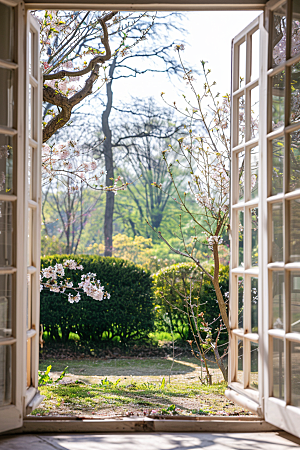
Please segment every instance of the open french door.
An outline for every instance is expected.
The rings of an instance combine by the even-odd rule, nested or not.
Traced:
[[[232,174],[231,199],[231,218],[230,323],[231,324],[228,397],[262,416],[270,423],[300,437],[300,206],[300,0],[273,1],[267,3],[265,13],[261,15],[232,41],[232,101],[231,124]]]
[[[39,65],[39,25],[30,15],[25,16],[24,5],[20,2],[0,0],[0,152],[0,432],[21,427],[24,415],[32,410],[41,399],[37,389],[38,383],[39,298],[39,248],[40,220],[39,201],[40,197],[41,111],[41,77]]]

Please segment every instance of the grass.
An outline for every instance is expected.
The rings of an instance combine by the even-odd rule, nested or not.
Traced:
[[[161,344],[167,342],[172,342],[172,335],[170,332],[162,331],[154,331],[156,332],[149,333],[148,339],[152,344],[156,345],[159,343]],[[68,340],[75,341],[80,341],[80,336],[76,333],[70,332],[68,338]],[[174,333],[174,340],[177,341],[182,342],[182,338],[179,333]],[[43,338],[46,342],[49,341],[49,333],[46,331],[44,331],[43,336]],[[117,342],[121,341],[119,336],[115,336],[115,337],[111,339],[111,342]],[[109,340],[109,335],[108,337],[107,333],[103,333],[102,339],[105,340],[105,339]],[[62,338],[61,328],[58,328],[58,335]]]
[[[175,362],[169,385],[169,377],[172,361],[165,358],[123,359],[104,360],[73,360],[41,361],[40,368],[43,372],[50,363],[53,367],[52,379],[57,379],[62,370],[68,365],[69,373],[60,384],[53,384],[40,387],[40,391],[46,398],[39,408],[34,411],[32,415],[67,415],[91,417],[105,417],[133,415],[140,416],[158,414],[174,414],[195,416],[206,415],[237,415],[249,413],[226,399],[224,395],[227,383],[219,382],[209,386],[202,384],[199,379],[201,369],[194,358],[183,358]]]
[[[150,341],[156,344],[156,343],[160,343],[161,344],[167,342],[172,342],[172,334],[168,332],[164,331],[157,331],[153,333],[149,333],[149,337]],[[179,342],[183,340],[182,339],[179,333],[174,333],[174,340]]]

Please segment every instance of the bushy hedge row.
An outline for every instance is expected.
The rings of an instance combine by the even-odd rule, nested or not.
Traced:
[[[193,339],[186,314],[186,304],[181,294],[185,293],[194,299],[198,298],[201,305],[199,310],[204,313],[204,318],[206,322],[211,323],[219,316],[219,309],[214,288],[212,283],[208,276],[204,275],[202,280],[202,276],[200,270],[196,268],[196,264],[187,262],[188,263],[178,263],[162,269],[153,276],[154,280],[154,292],[155,300],[158,306],[157,310],[158,312],[157,316],[161,330],[167,327],[163,317],[167,313],[171,321],[174,332],[179,334],[184,340]],[[220,287],[223,295],[229,291],[229,266],[220,266]],[[226,341],[227,337],[225,332],[221,339],[221,343]],[[215,325],[218,326],[218,320]]]
[[[100,341],[104,339],[112,339],[117,336],[124,343],[132,339],[138,339],[147,335],[154,327],[154,318],[152,280],[150,273],[142,268],[122,259],[85,255],[81,256],[63,255],[55,255],[41,258],[41,268],[61,263],[66,259],[73,259],[84,266],[84,273],[91,272],[96,274],[101,283],[110,294],[112,298],[100,302],[92,299],[83,294],[79,303],[70,304],[65,296],[45,290],[41,291],[41,322],[50,339],[67,341],[71,332],[77,333],[82,341]],[[81,278],[82,271],[74,271],[71,279],[76,286]],[[60,330],[62,337],[58,335]]]

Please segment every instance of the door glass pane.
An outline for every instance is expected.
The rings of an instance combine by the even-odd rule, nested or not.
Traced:
[[[258,278],[252,277],[251,278],[251,332],[254,333],[258,333]]]
[[[0,84],[1,88],[0,93],[0,102],[1,106],[0,111],[0,125],[8,126],[9,127],[13,127],[13,83],[14,73],[12,70],[0,68]]]
[[[278,262],[283,261],[283,206],[282,201],[278,203],[274,203],[271,205],[272,219],[272,262]]]
[[[291,304],[291,332],[300,332],[300,272],[290,272],[290,276]]]
[[[26,358],[26,363],[27,381],[27,387],[30,387],[32,383],[31,382],[31,362],[32,344],[32,339],[28,339],[27,341]]]
[[[13,60],[13,54],[14,24],[14,9],[11,7],[0,3],[0,15],[1,19],[0,36],[0,43],[1,41],[0,50],[0,59],[11,61]]]
[[[259,147],[257,146],[251,149],[251,199],[259,197],[258,196],[258,171],[259,165],[258,167],[259,161]]]
[[[238,213],[239,225],[239,247],[238,262],[239,266],[244,266],[244,238],[243,240],[244,234],[244,213],[243,211],[239,211]]]
[[[28,129],[29,137],[30,137],[36,140],[37,138],[36,133],[36,129],[34,117],[35,117],[34,113],[35,109],[34,108],[36,101],[36,97],[37,93],[36,88],[32,87],[34,86],[29,85],[28,90]]]
[[[12,236],[13,232],[12,219],[12,202],[8,202],[0,201],[0,266],[8,266],[12,265]]]
[[[284,348],[284,344],[282,340],[275,338],[273,340],[273,397],[284,400],[284,371],[285,363]]]
[[[291,342],[290,344],[291,352],[291,405],[295,406],[300,407],[300,369],[299,371],[300,365],[300,343]]]
[[[259,57],[258,57],[260,50],[260,32],[258,29],[256,32],[252,34],[251,39],[251,45],[252,49],[251,54],[251,78],[250,82],[258,78],[259,76]]]
[[[283,329],[283,321],[284,299],[284,271],[273,271],[272,276],[272,282],[273,304],[273,311],[272,315],[273,319],[272,327],[276,329]]]
[[[285,61],[286,57],[286,2],[284,4],[276,8],[273,14],[272,39],[272,67],[274,67]]]
[[[32,265],[32,209],[30,208],[28,208],[28,239],[27,258],[27,265],[30,266]]]
[[[290,200],[290,258],[289,258],[291,262],[300,262],[300,199]]]
[[[4,346],[0,346],[0,406],[9,405],[12,400],[11,384],[12,378],[12,365],[11,367],[12,353],[11,346],[7,345],[2,345]]]
[[[272,129],[274,130],[279,128],[284,125],[284,107],[285,85],[285,70],[276,75],[271,78],[272,86]]]
[[[291,107],[290,116],[290,122],[295,122],[299,120],[300,118],[299,102],[300,100],[300,79],[299,81],[300,73],[300,64],[299,62],[291,66],[291,78],[290,82],[291,96],[291,104],[290,109]]]
[[[243,320],[244,302],[244,288],[243,277],[238,277],[238,327],[239,329],[243,329]]]
[[[290,187],[289,185],[290,191],[297,189],[300,189],[300,132],[296,131],[290,135]]]
[[[284,153],[284,139],[282,136],[281,138],[273,139],[272,142],[272,196],[283,192],[283,175]]]
[[[251,216],[251,228],[252,240],[251,259],[251,265],[253,266],[257,266],[258,264],[258,209],[257,207],[250,210]]]
[[[295,56],[295,55],[300,53],[300,5],[299,1],[295,0],[293,1],[292,2],[292,27],[291,48],[291,56]]]
[[[32,157],[33,151],[32,147],[29,146],[28,151],[28,195],[29,199],[32,199]]]
[[[29,330],[31,329],[32,321],[32,313],[31,309],[32,303],[32,298],[31,279],[31,275],[29,274],[27,274],[27,330]]]
[[[239,138],[238,143],[240,144],[244,142],[245,138],[245,96],[243,95],[239,97],[239,118],[238,116],[239,123]]]
[[[32,103],[33,101],[32,96],[32,92],[33,90],[31,85],[29,85],[28,88],[28,133],[30,138],[33,138],[32,131],[32,117],[33,119],[32,110]]]
[[[0,340],[5,339],[12,336],[12,274],[5,274],[0,276]]]
[[[245,181],[245,152],[243,151],[241,152],[239,152],[237,156],[238,157],[239,177],[239,201],[244,201],[244,195],[245,191],[244,187]]]
[[[237,343],[238,349],[238,369],[236,379],[237,382],[243,383],[243,341],[242,339],[238,339]]]
[[[258,137],[259,125],[259,86],[256,87],[250,91],[251,101],[251,121],[250,125],[251,133],[251,139]]]
[[[245,74],[246,66],[245,68],[246,62],[246,42],[244,41],[239,47],[239,87],[241,87],[245,85]]]
[[[13,140],[12,137],[5,135],[0,135],[0,193],[5,194],[11,194],[13,190],[13,149],[12,144]]]
[[[37,80],[36,66],[34,63],[34,57],[36,53],[37,35],[31,31],[30,31],[28,36],[29,38],[29,44],[28,42],[29,50],[29,73],[31,73]]]
[[[258,357],[259,347],[258,343],[251,342],[251,363],[250,382],[250,387],[254,389],[258,390]]]

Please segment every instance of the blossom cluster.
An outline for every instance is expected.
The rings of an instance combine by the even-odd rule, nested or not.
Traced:
[[[213,250],[213,246],[216,244],[217,245],[221,245],[223,242],[223,238],[219,236],[207,236],[208,246],[210,250]]]
[[[80,293],[84,293],[95,300],[100,301],[106,298],[110,299],[110,294],[104,290],[104,288],[101,284],[100,280],[96,280],[96,274],[91,273],[83,274],[81,276],[81,281],[76,288],[71,280],[66,276],[66,271],[74,270],[78,270],[82,271],[84,269],[82,265],[77,263],[74,259],[64,260],[63,264],[55,264],[55,266],[49,266],[41,270],[40,277],[40,290],[47,288],[52,292],[64,294],[67,289],[73,291],[68,293],[68,301],[71,303],[77,303],[80,301],[81,297]]]
[[[69,140],[65,142],[53,145],[43,144],[42,151],[42,171],[43,187],[55,179],[58,179],[63,182],[63,177],[68,179],[67,187],[70,192],[74,192],[78,191],[83,181],[87,185],[95,189],[106,190],[112,191],[116,194],[119,190],[125,190],[128,184],[123,181],[123,177],[119,176],[114,180],[112,180],[112,184],[108,186],[101,185],[102,179],[108,172],[98,167],[97,161],[89,154],[89,150],[86,151],[78,146],[77,141]]]
[[[219,153],[216,155],[212,152],[198,148],[196,151],[194,148],[194,155],[198,155],[195,159],[197,163],[197,174],[193,173],[188,185],[198,205],[203,208],[217,215],[220,211],[224,214],[228,214],[229,202],[230,181],[229,170],[227,166],[226,156]]]
[[[110,298],[110,294],[106,292],[104,292],[104,287],[102,286],[101,285],[99,280],[96,280],[96,274],[92,273],[87,273],[89,274],[83,274],[81,277],[81,283],[79,283],[78,287],[82,289],[84,293],[96,300],[101,301],[105,298],[109,299]]]
[[[80,149],[75,141],[69,140],[65,142],[53,145],[43,144],[42,153],[42,167],[43,185],[47,184],[59,176],[64,175],[68,176],[69,180],[72,179],[73,183],[69,183],[69,189],[74,190],[78,190],[78,186],[82,180],[88,182],[99,180],[101,176],[106,174],[105,170],[100,170],[95,173],[98,166],[97,162],[88,155],[84,155],[84,152]]]
[[[33,11],[32,14],[36,17],[40,24],[40,34],[41,62],[43,73],[48,74],[64,69],[75,72],[84,68],[88,65],[90,59],[96,54],[101,53],[101,51],[86,45],[81,49],[80,55],[76,53],[76,44],[79,39],[79,35],[82,30],[90,27],[95,32],[96,28],[99,27],[98,34],[102,29],[99,24],[99,19],[101,15],[106,13],[95,13],[93,18],[82,24],[83,15],[79,12],[74,12],[47,10],[45,11]],[[58,91],[67,96],[74,94],[81,88],[78,82],[79,78],[75,76],[71,78],[67,77],[58,81],[54,80],[48,80],[45,84],[54,88]],[[67,51],[62,55],[62,50],[65,46],[60,47],[60,44],[68,40],[69,46],[73,47],[73,51]]]

